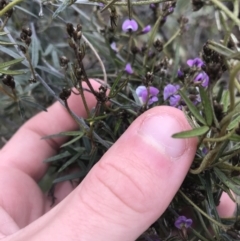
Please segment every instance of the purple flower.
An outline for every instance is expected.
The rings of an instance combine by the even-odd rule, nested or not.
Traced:
[[[200,68],[204,65],[203,61],[199,58],[194,58],[196,59],[191,59],[187,60],[187,64],[191,67],[195,67],[193,66]]]
[[[202,149],[202,154],[204,155],[208,155],[206,154],[210,151],[209,150],[208,148],[204,146]]]
[[[110,45],[111,49],[115,51],[116,52],[118,52],[118,49],[116,45],[116,42],[112,42]]]
[[[194,82],[197,83],[202,83],[200,84],[204,87],[207,87],[209,83],[209,76],[203,71],[196,75],[195,79],[194,77]]]
[[[180,229],[185,228],[189,228],[192,224],[192,219],[188,219],[184,216],[179,216],[175,222],[174,224],[176,228]]]
[[[150,105],[155,102],[158,101],[158,97],[157,96],[159,92],[159,90],[157,88],[150,86],[149,89],[147,87],[143,86],[139,86],[136,90],[136,94],[137,94],[142,104],[145,104],[148,99],[148,103],[146,104]]]
[[[179,69],[177,72],[177,76],[179,79],[183,79],[184,75],[184,73]]]
[[[151,25],[149,25],[145,26],[142,30],[141,33],[144,34],[148,33],[151,29]]]
[[[98,2],[98,6],[103,8],[104,6],[104,4],[100,2],[99,4]]]
[[[128,19],[124,21],[122,25],[122,29],[124,32],[128,32],[130,31],[134,32],[138,30],[138,24],[134,19],[130,20]]]
[[[129,74],[133,74],[133,72],[134,72],[130,63],[127,63],[125,67],[125,71]]]
[[[175,85],[169,84],[165,86],[163,94],[164,98],[164,100],[167,100],[168,98],[176,93],[177,93],[177,92],[180,87],[179,85]]]
[[[177,107],[178,106],[181,99],[181,96],[179,95],[174,95],[169,98],[169,102],[170,106]]]

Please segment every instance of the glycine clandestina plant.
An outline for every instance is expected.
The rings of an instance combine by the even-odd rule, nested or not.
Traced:
[[[144,233],[139,237],[138,241],[169,240],[200,240],[205,241],[240,240],[239,215],[238,207],[234,217],[226,219],[219,217],[216,210],[222,193],[226,192],[237,204],[239,194],[240,154],[240,61],[240,0],[225,1],[221,0],[147,0],[139,1],[97,0],[21,1],[0,0],[0,113],[1,123],[0,127],[1,145],[5,143],[24,121],[40,110],[44,110],[55,100],[60,102],[79,125],[79,130],[59,133],[43,138],[56,138],[60,136],[68,136],[73,138],[64,144],[57,155],[44,161],[52,166],[40,185],[45,190],[50,189],[49,193],[54,201],[54,184],[67,180],[80,182],[93,166],[124,132],[137,117],[154,106],[167,105],[178,108],[184,112],[193,130],[174,134],[174,138],[198,137],[198,147],[194,160],[187,176],[175,197],[163,215]],[[68,106],[69,95],[79,95],[83,102],[89,118],[83,119],[76,115]],[[97,103],[93,110],[89,109],[84,96],[87,90],[95,96]],[[94,90],[88,78],[104,80],[98,91]],[[186,206],[190,211],[190,217],[183,216]],[[80,170],[73,173],[68,170]],[[83,89],[83,82],[88,86]]]

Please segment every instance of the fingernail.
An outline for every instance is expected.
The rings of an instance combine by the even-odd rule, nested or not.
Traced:
[[[183,131],[184,129],[180,121],[176,119],[172,116],[167,114],[168,113],[164,113],[161,115],[154,115],[146,117],[142,123],[139,132],[139,134],[143,135],[147,142],[150,144],[150,143],[162,151],[164,151],[166,155],[170,157],[175,158],[182,156],[186,149],[187,145],[187,140],[185,139],[177,139],[170,137],[175,133]]]

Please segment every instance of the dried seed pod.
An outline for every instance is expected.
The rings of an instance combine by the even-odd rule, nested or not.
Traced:
[[[26,48],[24,46],[20,45],[18,46],[21,51],[25,54],[26,54]]]
[[[65,56],[61,56],[60,59],[60,66],[64,68],[66,68],[69,62],[69,59]]]
[[[71,93],[71,89],[69,88],[63,87],[62,91],[59,95],[60,98],[65,101],[70,97]]]
[[[23,27],[22,30],[23,34],[24,33],[29,37],[31,37],[32,33],[31,29],[29,27],[25,28],[27,27]]]
[[[10,75],[5,75],[2,81],[3,83],[4,84],[9,87],[13,89],[15,89],[15,84],[14,77]]]
[[[67,32],[71,38],[72,36],[73,38],[74,30],[75,32],[73,25],[74,24],[68,23],[66,24]]]
[[[192,0],[192,3],[193,11],[197,11],[201,9],[204,5],[205,4],[203,0]]]
[[[158,38],[153,44],[153,45],[159,53],[160,52],[163,50],[163,44]]]

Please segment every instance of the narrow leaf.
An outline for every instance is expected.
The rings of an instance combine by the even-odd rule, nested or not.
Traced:
[[[11,66],[24,60],[24,58],[20,58],[16,59],[9,61],[1,63],[0,64],[0,69],[1,69]]]
[[[222,95],[221,102],[223,105],[223,112],[227,112],[229,104],[229,90],[224,90]]]
[[[211,102],[208,95],[207,94],[207,90],[205,89],[201,86],[200,85],[199,90],[201,98],[201,102],[204,109],[204,112],[206,120],[208,126],[211,126],[213,119],[213,111],[211,107]]]
[[[58,171],[60,173],[61,172],[76,161],[82,154],[80,151],[79,153],[78,153],[72,157],[65,163],[64,163]]]
[[[214,168],[214,171],[216,175],[219,179],[224,184],[231,190],[236,194],[239,196],[240,195],[240,191],[237,185],[234,184],[231,179],[227,177],[224,173],[217,168]]]
[[[8,33],[4,32],[0,32],[0,36],[6,35]]]
[[[234,51],[233,51],[225,46],[221,44],[217,43],[213,41],[209,41],[208,43],[208,47],[211,49],[224,56],[229,57],[234,54]]]
[[[83,137],[84,133],[81,133],[80,135],[74,138],[68,142],[62,145],[61,144],[61,148],[69,145],[75,142]]]
[[[107,4],[101,11],[101,12],[105,11],[105,10],[113,5],[117,0],[113,0]]]
[[[43,111],[47,112],[47,109],[43,106],[33,101],[32,101],[25,99],[21,99],[21,101],[30,106],[40,110]]]
[[[230,137],[229,136],[229,140],[230,140],[234,142],[240,142],[240,135],[234,134]]]
[[[31,50],[31,60],[33,68],[35,68],[38,64],[39,59],[40,43],[35,32],[34,25],[32,25],[32,34],[33,32],[31,39],[32,39]]]
[[[172,135],[173,138],[188,138],[193,137],[200,136],[206,133],[208,133],[206,132],[210,129],[209,128],[208,126],[204,126],[191,130],[177,133]]]
[[[15,45],[17,44],[9,42],[1,41],[0,40],[0,45],[7,45],[8,46]]]
[[[45,163],[57,161],[62,159],[71,155],[68,151],[66,151],[64,152],[59,154],[44,160]]]
[[[117,77],[113,83],[112,87],[111,87],[109,95],[109,98],[113,98],[116,94],[116,90],[120,80],[121,80],[121,78],[123,74],[123,72],[120,72]]]
[[[66,9],[67,7],[71,5],[75,2],[77,1],[75,0],[64,0],[56,10],[54,13],[52,17],[53,19],[57,17],[59,14],[60,13]]]
[[[235,118],[233,117],[234,118],[231,122],[227,128],[227,130],[231,130],[236,127],[237,127],[240,122],[240,116],[238,113],[238,116],[237,114]]]
[[[78,131],[70,131],[68,132],[60,132],[60,133],[47,136],[46,136],[41,139],[47,139],[55,137],[71,136],[77,136],[82,134],[84,132]]]
[[[204,119],[199,112],[199,111],[196,107],[189,99],[185,94],[183,91],[179,90],[179,93],[185,102],[191,112],[195,117],[198,121],[205,125],[207,125],[206,121]]]
[[[0,73],[2,74],[15,75],[21,75],[27,73],[25,71],[15,70],[8,70],[0,69]]]

